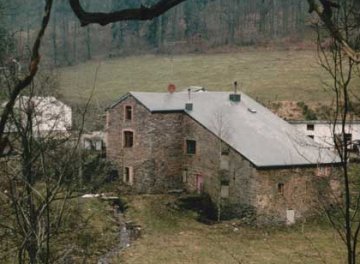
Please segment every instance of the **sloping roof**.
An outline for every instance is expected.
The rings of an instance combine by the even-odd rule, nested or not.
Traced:
[[[193,104],[193,110],[189,111],[185,110],[185,104],[189,102],[188,92],[164,93],[136,92],[129,92],[151,112],[178,111],[183,111],[233,148],[257,167],[274,167],[305,166],[321,164],[331,164],[340,162],[339,158],[332,152],[326,149],[322,148],[311,139],[258,103],[248,96],[242,93],[240,103],[234,103],[229,100],[230,92],[197,92],[191,94],[191,101]]]
[[[33,96],[32,97],[26,96],[20,96],[15,100],[14,108],[21,113],[26,111],[30,107],[34,108],[33,119],[33,125],[34,131],[38,132],[63,131],[67,131],[71,128],[72,124],[72,112],[71,108],[62,102],[58,100],[52,96],[47,97]],[[5,128],[5,132],[16,132],[17,130],[16,126],[10,121]],[[7,102],[4,102],[1,107],[5,106]]]

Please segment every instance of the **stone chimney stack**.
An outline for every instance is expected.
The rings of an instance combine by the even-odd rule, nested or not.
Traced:
[[[232,102],[239,103],[241,100],[241,95],[237,93],[238,91],[238,84],[236,80],[234,83],[234,93],[230,94],[229,99]]]
[[[185,109],[188,111],[192,111],[193,109],[193,105],[191,101],[191,88],[188,88],[188,103],[185,104]]]

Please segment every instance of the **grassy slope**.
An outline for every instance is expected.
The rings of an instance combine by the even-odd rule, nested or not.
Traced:
[[[195,215],[188,212],[180,212],[169,208],[166,204],[171,198],[167,196],[136,196],[129,199],[131,206],[128,213],[130,217],[139,223],[144,227],[144,235],[116,259],[114,263],[153,263],[159,264],[166,263],[230,263],[272,263],[276,264],[299,263],[341,263],[345,262],[342,242],[331,228],[314,224],[305,224],[303,233],[300,226],[290,228],[272,229],[263,229],[240,226],[238,231],[234,231],[231,221],[210,226],[199,223],[195,219]]]
[[[165,91],[169,82],[175,83],[180,89],[192,85],[198,85],[206,87],[210,90],[231,90],[233,81],[238,79],[243,91],[265,102],[277,100],[312,101],[324,101],[329,100],[329,96],[322,86],[322,82],[328,81],[328,76],[317,63],[316,51],[282,51],[248,50],[230,54],[201,55],[161,56],[149,55],[145,56],[121,58],[97,62],[93,61],[75,66],[60,69],[60,79],[61,89],[66,101],[75,103],[84,102],[89,95],[94,83],[94,77],[97,67],[98,72],[94,102],[104,104],[108,104],[128,91]]]

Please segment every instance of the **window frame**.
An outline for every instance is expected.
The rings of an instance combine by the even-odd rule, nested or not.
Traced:
[[[279,182],[278,184],[277,182],[277,193],[282,196],[284,195],[285,189],[285,184],[283,182]]]
[[[123,139],[122,141],[123,145],[123,148],[132,148],[134,146],[134,142],[135,134],[133,130],[129,129],[125,129],[122,131],[122,135]],[[128,146],[127,141],[126,133],[131,133],[132,135],[132,139],[131,144],[128,144],[132,146]]]
[[[194,139],[185,139],[185,153],[188,155],[196,155],[197,153],[197,141]],[[192,143],[190,142],[194,143],[194,150],[189,152],[190,149],[191,151],[189,143]]]
[[[131,105],[127,104],[125,105],[124,106],[124,121],[128,121],[128,122],[133,120],[133,111],[134,107]],[[128,114],[128,110],[129,108],[131,112],[130,113],[130,118],[127,117],[129,117]]]
[[[131,166],[124,166],[123,177],[123,182],[128,185],[133,185],[134,175],[133,171],[133,167]]]
[[[309,131],[314,131],[315,129],[315,124],[307,124],[306,126],[306,130]]]

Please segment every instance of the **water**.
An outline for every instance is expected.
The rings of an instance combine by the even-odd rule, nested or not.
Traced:
[[[119,231],[119,243],[115,246],[108,252],[104,255],[100,257],[97,263],[98,264],[110,264],[112,263],[108,260],[111,259],[120,253],[121,251],[130,246],[131,238],[131,228],[128,228],[122,211],[117,208],[114,208],[114,213],[120,226]]]

